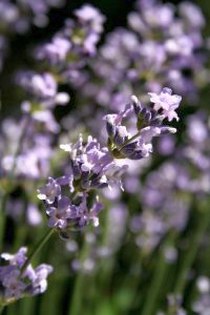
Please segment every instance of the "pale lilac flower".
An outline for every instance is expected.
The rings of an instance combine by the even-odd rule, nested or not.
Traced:
[[[47,288],[47,278],[48,276],[53,270],[52,266],[46,264],[42,264],[40,265],[34,269],[30,266],[27,269],[25,273],[26,276],[30,279],[31,283],[32,284],[28,286],[27,291],[33,296],[39,294],[41,294],[45,292]]]
[[[53,38],[51,43],[46,43],[48,44],[44,45],[38,49],[37,49],[36,53],[36,57],[41,60],[46,59],[52,64],[55,65],[64,62],[67,56],[67,55],[71,48],[71,43],[68,39],[57,36],[57,38],[55,35],[55,38]]]
[[[205,25],[205,20],[202,12],[200,8],[189,1],[184,1],[180,3],[179,10],[181,16],[189,23],[191,27],[196,28],[203,28]]]
[[[59,199],[57,203],[57,207],[53,207],[53,206],[47,208],[46,211],[47,215],[49,216],[48,225],[50,227],[54,227],[59,229],[63,229],[67,227],[67,220],[70,216],[71,212],[70,201],[68,197],[64,196],[62,196],[61,199]]]
[[[15,270],[11,270],[11,272],[7,273],[5,277],[3,278],[2,283],[3,286],[5,291],[4,293],[5,299],[9,299],[13,298],[18,299],[22,296],[27,286],[24,282],[20,280],[20,271],[17,269],[13,269]]]
[[[80,9],[75,10],[75,15],[79,20],[82,23],[86,24],[90,24],[95,32],[97,33],[101,33],[103,29],[102,26],[105,20],[105,17],[101,14],[99,10],[92,6],[88,4],[84,4]]]
[[[17,76],[17,83],[22,86],[23,89],[30,94],[33,99],[38,103],[41,110],[50,108],[50,109],[57,105],[65,105],[69,102],[70,98],[68,94],[64,92],[58,92],[58,85],[55,78],[52,74],[48,72],[38,73],[31,71],[22,71]]]
[[[69,175],[69,182],[72,182],[71,176],[75,177],[76,179],[80,181],[81,188],[85,189],[98,188],[103,188],[108,186],[112,184],[114,178],[116,182],[120,180],[120,170],[124,171],[124,167],[117,166],[114,160],[112,155],[109,151],[107,147],[102,147],[96,138],[89,136],[85,145],[84,141],[81,135],[79,139],[74,145],[62,145],[61,148],[70,153],[71,163],[71,172]]]
[[[35,226],[39,225],[42,221],[42,218],[41,213],[40,213],[38,208],[37,205],[30,203],[29,202],[27,209],[27,220],[30,225]]]
[[[24,272],[22,272],[22,268],[27,259],[26,253],[28,248],[22,247],[16,254],[12,255],[13,254],[3,253],[2,252],[1,257],[6,263],[2,266],[0,266],[0,275],[1,297],[1,302],[5,305],[10,303],[26,296],[33,296],[42,293],[46,290],[47,286],[47,276],[52,272],[53,268],[49,265],[44,264],[40,265],[35,269],[29,264],[26,268]]]
[[[123,104],[122,100],[128,100],[133,91],[141,91],[142,95],[150,91],[159,94],[162,86],[170,86],[178,94],[184,95],[192,101],[195,101],[199,87],[200,77],[205,70],[206,57],[204,52],[205,46],[201,30],[204,24],[204,18],[202,12],[196,5],[186,2],[182,2],[177,8],[169,3],[163,3],[160,1],[137,1],[137,10],[128,14],[128,28],[121,27],[116,29],[107,36],[104,43],[100,48],[96,58],[90,61],[91,72],[86,71],[86,77],[79,87],[79,91],[82,93],[84,102],[91,104],[109,107],[114,111],[121,109]],[[165,110],[166,117],[170,119],[177,119],[177,115],[172,110]],[[204,84],[207,84],[208,79],[204,79]],[[77,88],[76,82],[72,84]]]
[[[55,200],[56,198],[60,196],[61,192],[61,188],[59,184],[51,177],[48,178],[48,183],[42,188],[38,189],[38,198],[41,200],[45,200],[50,204],[52,204]]]
[[[145,21],[150,27],[154,28],[158,27],[162,27],[163,29],[169,27],[171,23],[172,24],[174,16],[174,10],[173,6],[169,4],[162,5],[154,4],[156,5],[151,5],[151,6],[144,10],[143,14]]]
[[[161,94],[151,93],[153,92],[148,93],[150,96],[150,100],[153,104],[154,102],[154,110],[158,111],[160,109],[164,116],[164,118],[166,118],[170,121],[174,119],[179,120],[179,118],[176,112],[175,111],[179,106],[182,98],[181,96],[174,94],[172,94],[172,90],[168,88],[164,88],[160,93]]]
[[[21,247],[16,254],[13,255],[8,253],[2,253],[1,256],[4,260],[9,261],[9,264],[12,265],[16,265],[20,267],[22,267],[25,262],[27,258],[26,256],[27,250],[27,248],[25,247]]]
[[[96,53],[96,46],[100,38],[100,35],[103,30],[103,24],[105,20],[104,16],[100,12],[99,10],[90,5],[85,5],[74,11],[75,19],[67,19],[64,28],[54,36],[51,42],[43,45],[36,50],[35,54],[37,59],[45,61],[56,66],[55,69],[59,74],[63,80],[76,85],[81,85],[77,82],[83,82],[83,73],[80,69],[87,64],[89,58]]]
[[[149,156],[153,149],[152,142],[153,138],[164,134],[171,133],[175,133],[176,129],[168,126],[164,126],[163,123],[164,115],[159,115],[155,108],[153,109],[142,105],[136,96],[132,96],[131,99],[130,105],[128,104],[125,109],[118,114],[111,114],[105,116],[107,132],[109,136],[109,146],[115,158],[127,158],[133,160],[138,160]],[[123,125],[123,120],[135,117],[137,121],[136,124],[136,133],[132,134],[128,132],[127,127]],[[168,98],[161,98],[161,106],[168,107]],[[154,99],[155,93],[149,93],[153,95],[152,101]],[[176,107],[178,107],[178,103]]]

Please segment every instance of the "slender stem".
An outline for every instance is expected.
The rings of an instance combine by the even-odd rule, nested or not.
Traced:
[[[86,279],[86,277],[84,273],[83,272],[79,272],[76,276],[73,292],[69,307],[69,315],[79,315],[82,313],[81,310],[83,295],[83,291],[86,285],[85,281]],[[81,261],[83,262],[87,256],[89,251],[89,245],[87,241],[85,239],[84,241],[80,256]]]
[[[0,213],[0,252],[2,252],[3,246],[3,241],[5,228],[6,214],[5,216],[6,209],[5,211],[7,199],[8,196],[6,192],[5,192],[1,198]]]
[[[158,300],[160,292],[161,292],[161,286],[162,286],[167,273],[169,267],[169,263],[167,261],[164,253],[167,246],[171,245],[174,243],[175,233],[172,231],[168,236],[166,240],[162,250],[159,254],[159,259],[157,263],[156,268],[154,271],[154,275],[152,279],[152,281],[147,294],[146,300],[144,304],[143,310],[141,314],[144,315],[152,315],[156,309],[157,300]]]
[[[79,272],[77,275],[75,282],[72,299],[71,302],[69,313],[69,315],[79,315],[80,313],[80,308],[82,299],[81,290],[84,276],[82,272]]]
[[[98,291],[97,289],[98,294],[102,294],[103,296],[103,291],[106,290],[112,274],[112,272],[114,265],[114,254],[108,259],[110,260],[106,260],[106,259],[101,261],[100,270],[99,268],[100,271],[98,275],[99,277],[97,281],[98,281]],[[110,245],[109,242],[110,242],[109,238],[110,232],[109,219],[110,221],[110,213],[108,210],[110,207],[110,205],[108,201],[106,204],[104,223],[103,231],[103,235],[101,243],[101,247],[107,248],[108,247],[109,249]]]
[[[210,215],[208,207],[206,207],[203,212],[205,213],[199,213],[200,219],[200,220],[197,225],[197,227],[195,231],[190,242],[190,247],[188,251],[187,251],[183,261],[183,264],[181,265],[181,269],[178,273],[178,277],[175,286],[175,293],[180,294],[182,293],[185,287],[187,279],[187,276],[191,266],[193,263],[201,241],[210,221],[209,219],[209,215]]]
[[[33,250],[24,264],[21,269],[21,274],[23,274],[27,267],[38,252],[41,250],[44,245],[49,239],[51,237],[55,230],[53,229],[49,229],[45,235],[43,237],[38,243],[35,247],[34,250]]]

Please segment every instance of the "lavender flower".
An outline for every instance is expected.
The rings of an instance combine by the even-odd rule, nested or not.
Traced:
[[[107,130],[109,137],[108,144],[115,158],[128,158],[132,160],[136,160],[148,157],[152,150],[152,139],[162,134],[171,133],[175,133],[177,129],[162,125],[162,121],[166,118],[170,121],[172,117],[178,117],[175,111],[181,101],[181,97],[177,95],[172,95],[172,91],[169,89],[163,89],[162,93],[160,97],[154,93],[152,93],[151,102],[155,102],[154,106],[150,108],[143,107],[139,101],[134,95],[131,99],[131,104],[118,114],[109,115],[105,116]],[[137,121],[136,125],[137,129],[137,133],[132,136],[128,132],[126,126],[121,125],[123,120],[133,113],[134,118],[136,116]],[[164,108],[161,116],[157,111],[161,108]]]
[[[73,145],[61,145],[61,148],[70,153],[71,165],[69,171],[69,175],[65,175],[69,178],[69,183],[72,182],[72,176],[76,181],[77,185],[82,189],[87,190],[93,188],[102,188],[107,187],[113,183],[113,181],[120,179],[118,175],[121,169],[125,169],[125,166],[119,167],[115,162],[107,147],[101,147],[100,143],[96,139],[89,136],[85,145],[81,134],[77,143]],[[71,188],[71,191],[75,191],[74,184]]]
[[[161,110],[164,116],[164,118],[168,118],[169,121],[173,120],[174,118],[177,120],[179,119],[177,113],[174,111],[178,108],[181,101],[182,97],[178,95],[172,95],[172,90],[167,88],[164,88],[159,95],[155,93],[148,93],[150,96],[150,100],[153,104],[154,102],[154,110],[159,111],[157,110]]]
[[[71,212],[75,212],[76,209],[70,209],[70,201],[68,197],[63,196],[61,199],[59,199],[57,203],[57,207],[51,207],[47,208],[46,212],[49,217],[48,226],[51,227],[56,227],[60,229],[65,229],[67,226],[67,219],[70,218],[71,214]]]
[[[90,202],[89,201],[90,197],[89,194],[92,190],[99,189],[110,186],[117,183],[121,185],[121,175],[127,167],[125,166],[117,166],[107,147],[101,147],[98,141],[90,136],[85,144],[81,135],[76,144],[65,145],[61,145],[61,148],[70,153],[70,164],[65,174],[55,180],[50,178],[48,183],[42,188],[38,189],[38,198],[45,201],[47,207],[46,209],[46,213],[49,218],[48,223],[49,227],[56,228],[62,235],[66,234],[73,229],[80,229],[90,223],[98,227],[98,215],[102,208],[102,204],[99,202],[98,197],[92,202],[92,206],[89,206]],[[65,195],[66,191],[69,191],[70,198]]]
[[[104,16],[97,9],[90,5],[85,5],[74,11],[75,19],[76,20],[68,19],[63,30],[56,34],[50,43],[47,43],[37,49],[35,53],[37,59],[40,60],[47,61],[50,65],[54,65],[56,70],[62,78],[64,80],[74,80],[75,74],[76,73],[80,76],[79,72],[77,72],[87,61],[89,56],[95,55],[96,51],[96,46],[100,38],[100,35],[103,30]]]
[[[44,292],[47,288],[47,276],[52,272],[53,268],[49,265],[43,264],[39,266],[35,269],[29,264],[23,272],[22,268],[27,259],[26,252],[27,254],[27,248],[21,247],[17,253],[13,255],[6,253],[2,253],[1,256],[2,260],[6,262],[0,266],[0,282],[1,288],[0,301],[1,305],[6,305],[26,296],[33,296]]]
[[[85,142],[81,134],[76,144],[62,144],[60,148],[69,153],[70,158],[70,162],[67,166],[64,174],[56,179],[49,178],[48,184],[38,190],[38,198],[45,201],[46,209],[46,213],[49,219],[48,222],[49,227],[56,229],[62,236],[66,235],[74,228],[82,228],[91,222],[96,226],[98,225],[98,214],[101,210],[102,206],[97,199],[92,202],[92,207],[90,206],[90,193],[96,190],[117,185],[122,187],[121,181],[121,177],[127,168],[124,164],[117,164],[117,159],[125,159],[136,160],[148,157],[152,149],[152,139],[165,133],[176,132],[176,129],[161,124],[166,117],[158,114],[154,107],[149,108],[143,107],[137,98],[133,96],[130,103],[121,111],[117,114],[110,114],[105,116],[108,137],[107,146],[102,146],[97,139],[89,136]],[[122,121],[130,119],[131,129],[136,129],[137,133],[132,136],[127,130],[127,127],[122,125]],[[164,107],[171,103],[171,99],[179,97],[171,94],[171,90],[165,90],[170,92],[168,97],[161,99],[162,103]],[[69,190],[69,197],[65,194]],[[175,106],[178,107],[179,101]]]
[[[54,65],[58,64],[58,65],[65,61],[69,52],[71,48],[71,43],[68,39],[57,36],[55,36],[52,40],[52,42],[44,45],[43,47],[38,50],[37,51],[37,57],[42,60],[47,59],[50,64]]]
[[[143,96],[149,91],[159,94],[162,86],[171,86],[176,92],[189,98],[193,101],[195,100],[201,79],[201,73],[205,73],[205,57],[201,50],[205,46],[201,31],[205,23],[201,10],[196,5],[186,2],[180,3],[176,12],[175,7],[169,3],[163,3],[159,1],[151,1],[146,4],[142,0],[137,2],[137,10],[128,14],[128,27],[116,29],[106,37],[105,43],[100,48],[97,57],[93,60],[89,62],[90,70],[83,75],[83,81],[79,87],[83,94],[83,98],[82,102],[88,102],[92,104],[106,106],[114,110],[122,108],[122,99],[127,100],[134,90],[136,94]],[[169,119],[176,118],[178,116],[173,116]],[[186,10],[189,4],[190,9]],[[205,80],[204,85],[209,80]],[[75,87],[78,88],[75,81]]]
[[[56,105],[65,105],[69,102],[69,98],[70,99],[68,94],[63,92],[58,92],[58,86],[56,81],[52,74],[46,72],[41,74],[36,73],[31,71],[26,71],[28,72],[22,72],[18,74],[17,78],[18,82],[32,97],[36,103],[41,103],[42,108],[51,108],[55,106]]]
[[[46,117],[40,117],[40,112],[35,112],[32,114],[24,113],[22,119],[19,121],[4,119],[2,126],[2,158],[0,164],[4,175],[11,173],[13,177],[18,177],[35,179],[48,176],[49,168],[49,161],[52,155],[53,150],[52,147],[53,133],[57,133],[57,124],[55,125],[52,119],[52,125],[50,120],[54,116],[48,115],[43,115]]]
[[[40,265],[34,269],[30,266],[29,265],[25,272],[26,277],[28,277],[31,282],[31,283],[27,288],[27,294],[29,294],[33,296],[39,294],[41,294],[45,292],[47,288],[47,278],[48,276],[53,270],[52,266],[46,264],[42,264]]]
[[[53,178],[49,177],[48,180],[48,182],[45,187],[38,189],[38,198],[41,200],[46,200],[47,203],[52,204],[55,200],[56,198],[60,196],[61,192],[61,188],[59,184]]]

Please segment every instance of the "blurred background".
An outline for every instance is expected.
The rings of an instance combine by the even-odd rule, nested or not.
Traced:
[[[24,299],[4,309],[4,315],[129,315],[197,315],[210,315],[210,252],[209,191],[196,190],[196,196],[191,192],[180,192],[176,179],[180,179],[180,185],[184,184],[181,179],[186,170],[190,169],[191,174],[199,186],[200,176],[188,162],[182,159],[180,146],[187,146],[187,125],[191,118],[191,139],[208,127],[207,121],[210,110],[209,104],[210,96],[209,83],[200,87],[195,104],[184,98],[180,113],[180,122],[174,124],[178,129],[176,140],[163,143],[155,142],[155,153],[153,159],[143,166],[139,178],[135,178],[135,167],[131,179],[126,182],[128,191],[119,196],[120,203],[115,203],[114,192],[105,192],[105,209],[109,209],[108,216],[105,211],[100,216],[101,230],[95,231],[91,228],[83,233],[72,233],[72,239],[65,243],[55,235],[34,263],[45,261],[53,265],[55,270],[49,281],[49,288],[43,296]],[[23,34],[7,31],[9,42],[0,74],[0,97],[1,103],[0,120],[1,124],[7,117],[21,117],[20,105],[26,95],[15,82],[17,71],[25,69],[38,69],[39,65],[33,58],[34,47],[49,40],[63,26],[66,18],[72,18],[74,10],[87,3],[81,0],[65,0],[63,5],[57,8],[51,8],[47,16],[49,20],[45,27],[31,26],[27,32]],[[158,194],[167,195],[170,184],[170,174],[175,187],[171,194],[178,195],[183,203],[190,201],[189,214],[183,227],[184,215],[176,216],[179,211],[179,204],[171,205],[173,211],[171,221],[177,221],[178,233],[171,228],[163,236],[161,233],[162,223],[148,211],[142,219],[136,216],[143,211],[145,204],[141,200],[148,186],[152,186],[151,201]],[[22,245],[34,245],[43,234],[46,228],[46,222],[27,226],[25,214],[17,218],[9,215],[6,219],[6,232],[4,238],[6,249],[14,251]],[[106,16],[105,28],[98,46],[102,45],[107,35],[117,27],[127,27],[127,14],[135,9],[135,0],[96,0],[87,2],[98,8]],[[69,138],[77,136],[81,118],[83,126],[94,125],[95,116],[90,122],[85,120],[85,112],[83,117],[76,117],[81,104],[76,102],[78,90],[63,83],[62,89],[70,94],[71,100],[68,106],[53,110],[58,123],[70,112],[70,117],[65,124],[69,127]],[[11,199],[15,200],[22,196],[24,201],[38,205],[39,211],[37,221],[44,206],[38,204],[36,194],[29,196],[30,192],[35,192],[40,182],[21,184],[18,180],[11,192]],[[210,2],[206,0],[197,0],[192,2],[200,7],[206,20],[202,35],[206,38],[210,37]],[[157,242],[152,237],[148,240],[136,226],[148,225],[149,233],[161,234]],[[60,165],[58,154],[51,165],[57,176]],[[115,231],[119,238],[116,247],[110,255],[106,252],[108,245],[115,247]],[[205,128],[190,116],[198,111]],[[168,155],[164,153],[165,148],[170,150],[170,145],[178,148],[175,154],[172,148]],[[176,6],[184,1],[169,1]],[[16,202],[14,209],[19,213],[20,208]],[[198,287],[202,296],[198,303]],[[176,164],[173,171],[169,162]],[[194,156],[194,151],[190,151],[192,161]],[[141,192],[135,190],[135,186],[139,186]],[[192,302],[197,305],[191,311]],[[201,116],[200,109],[206,110]],[[207,175],[207,183],[205,187],[210,185]],[[163,213],[164,221],[168,214]],[[71,302],[75,307],[72,311]],[[106,113],[111,109],[105,108]],[[132,186],[135,191],[132,195]],[[0,26],[0,31],[5,32]],[[205,63],[209,66],[209,60]]]

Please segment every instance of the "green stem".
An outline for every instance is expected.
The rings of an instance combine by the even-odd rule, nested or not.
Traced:
[[[41,250],[44,245],[49,239],[51,237],[55,230],[53,229],[49,229],[45,235],[43,237],[38,243],[35,247],[34,250],[33,250],[24,264],[21,269],[21,273],[22,275],[30,263],[37,253]]]
[[[86,281],[86,277],[84,273],[83,272],[79,272],[76,277],[73,291],[73,295],[71,300],[70,302],[69,315],[79,315],[81,314],[80,310],[81,310],[82,299],[83,297],[82,292],[86,286],[85,279]],[[87,241],[85,239],[84,242],[80,257],[81,261],[83,262],[87,256],[89,251],[89,245]]]
[[[165,277],[166,277],[169,266],[169,264],[166,259],[165,254],[165,249],[170,245],[174,243],[175,233],[171,232],[167,238],[164,245],[162,250],[159,255],[159,259],[156,265],[156,269],[154,271],[154,276],[153,276],[151,284],[149,288],[141,315],[149,315],[153,314],[156,309],[156,307],[157,301],[159,297],[159,293],[161,292],[161,288],[163,284]]]
[[[210,213],[208,207],[208,206],[204,209],[204,213],[200,213],[199,215],[200,217],[200,221],[198,222],[196,231],[194,232],[190,242],[190,247],[186,254],[184,258],[183,264],[181,265],[181,269],[178,273],[178,277],[175,286],[175,293],[180,294],[182,293],[185,287],[187,280],[187,276],[190,269],[195,259],[200,243],[207,228],[209,224],[209,217]]]
[[[3,243],[5,227],[6,220],[6,216],[5,214],[6,210],[5,207],[6,209],[7,195],[8,197],[7,193],[3,193],[5,194],[1,197],[0,215],[0,252],[2,252],[3,247]]]
[[[0,306],[0,314],[2,314],[4,309],[5,309],[5,308],[4,304],[3,306]]]
[[[69,314],[70,315],[79,315],[80,313],[80,307],[82,299],[81,292],[84,277],[83,273],[79,272],[79,275],[78,273],[75,282],[76,280],[74,287],[73,294],[70,307]]]

